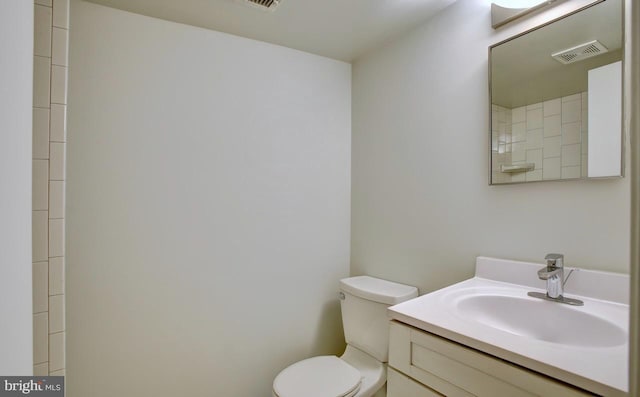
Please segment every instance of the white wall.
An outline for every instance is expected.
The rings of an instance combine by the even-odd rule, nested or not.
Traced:
[[[568,265],[628,273],[629,237],[629,178],[588,181],[569,181],[488,187],[488,131],[490,111],[488,97],[488,46],[587,2],[583,1],[566,2],[497,31],[490,28],[490,0],[459,0],[420,27],[385,47],[358,60],[353,66],[352,219],[352,274],[365,273],[417,285],[425,292],[468,278],[473,274],[474,257],[484,255],[542,262],[545,254],[551,252],[565,253]]]
[[[32,133],[33,21],[34,6],[32,1],[16,0],[2,0],[0,5],[0,133],[2,140],[0,147],[0,334],[0,374],[4,376],[15,375],[29,375],[33,372],[32,305],[31,230]]]
[[[67,368],[69,396],[270,396],[273,377],[288,364],[314,354],[339,353],[344,346],[337,296],[339,278],[349,275],[351,69],[348,64],[277,46],[110,9],[83,2],[72,2],[70,39],[67,188]]]

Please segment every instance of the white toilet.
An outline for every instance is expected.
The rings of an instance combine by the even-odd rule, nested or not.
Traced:
[[[340,280],[340,296],[344,333],[347,344],[346,350],[341,357],[333,356],[320,356],[302,360],[287,367],[278,374],[273,383],[273,397],[370,397],[383,387],[386,381],[386,363],[388,359],[389,321],[387,314],[388,307],[415,297],[419,294],[417,288],[367,276],[358,276]]]

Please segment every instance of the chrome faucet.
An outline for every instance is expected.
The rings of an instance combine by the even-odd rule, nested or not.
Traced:
[[[564,268],[564,254],[558,254],[550,253],[545,256],[547,266],[538,271],[538,277],[542,280],[546,280],[547,288],[547,295],[552,298],[557,298],[563,296]]]
[[[580,300],[564,297],[564,286],[570,275],[576,269],[572,269],[566,279],[564,277],[564,255],[560,254],[550,253],[545,256],[546,263],[546,267],[544,267],[537,272],[539,278],[546,281],[546,294],[538,292],[529,292],[528,295],[534,297],[557,302],[569,304],[571,305],[582,306],[584,303]]]

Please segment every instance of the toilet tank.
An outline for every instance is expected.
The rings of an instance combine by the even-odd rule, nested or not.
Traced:
[[[418,296],[417,288],[368,276],[358,276],[340,280],[342,318],[345,337],[347,344],[355,347],[369,354],[381,362],[388,362],[389,320],[387,313],[388,307]]]

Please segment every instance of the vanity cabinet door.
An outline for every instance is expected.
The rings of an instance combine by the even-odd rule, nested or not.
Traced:
[[[592,394],[489,355],[392,320],[390,329],[389,366],[403,373],[443,395],[450,397],[465,397],[469,396],[486,397],[506,396],[513,397],[526,397],[543,396],[566,397],[594,396]],[[397,397],[390,393],[388,397]]]
[[[443,397],[443,395],[434,391],[431,389],[421,384],[389,367],[387,377],[387,393],[389,397]]]

